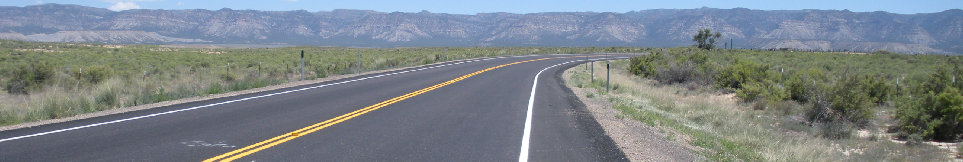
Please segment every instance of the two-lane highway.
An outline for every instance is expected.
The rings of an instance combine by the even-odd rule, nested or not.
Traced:
[[[587,111],[563,84],[560,77],[562,70],[588,60],[625,58],[629,55],[614,55],[607,57],[583,57],[579,55],[541,55],[537,56],[486,58],[404,69],[276,90],[188,103],[87,119],[0,132],[0,161],[219,161],[228,160],[251,161],[311,161],[326,160],[349,161],[512,161],[516,160],[551,161],[611,161],[624,160],[624,156]]]

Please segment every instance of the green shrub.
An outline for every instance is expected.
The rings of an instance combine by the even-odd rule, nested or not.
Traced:
[[[207,88],[205,91],[205,94],[217,94],[222,93],[227,91],[222,86],[222,85],[218,83],[211,83]]]
[[[219,78],[223,81],[229,82],[234,81],[238,79],[237,75],[234,74],[229,72],[223,72],[218,75]]]
[[[733,65],[725,66],[718,76],[717,74],[715,79],[717,88],[723,88],[736,90],[742,88],[745,83],[752,82],[758,82],[764,79],[769,78],[768,69],[769,71],[769,65],[765,64],[756,63],[752,61],[742,60],[737,60]]]
[[[867,76],[863,76],[859,85],[862,90],[869,96],[872,102],[878,104],[882,104],[886,101],[888,101],[890,96],[893,92],[895,88],[894,86],[886,83],[885,81],[886,79],[880,76],[873,77]]]
[[[316,67],[315,70],[315,77],[318,78],[324,78],[328,76],[328,74],[327,70],[326,70],[322,67]]]
[[[29,64],[21,64],[14,68],[10,77],[5,86],[8,93],[15,94],[26,94],[33,90],[41,90],[44,88],[44,84],[54,76],[54,66],[46,62],[32,62]]]
[[[810,89],[814,88],[813,86],[804,82],[800,76],[796,75],[792,75],[785,81],[786,89],[790,95],[790,99],[800,102],[808,102],[810,94]]]
[[[90,66],[86,67],[88,68],[83,68],[83,69],[80,73],[81,78],[93,84],[96,84],[111,77],[113,73],[113,69],[107,66],[101,65],[94,65]]]
[[[781,101],[789,99],[790,95],[788,91],[782,86],[777,84],[770,80],[765,80],[762,82],[750,82],[744,85],[744,87],[736,90],[736,95],[745,102],[747,102],[763,100],[768,103],[778,103]]]
[[[941,68],[916,88],[916,91],[909,95],[902,98],[897,104],[898,108],[896,116],[900,121],[899,125],[902,137],[916,134],[926,139],[949,140],[958,140],[963,133],[963,104],[963,96],[958,87],[958,82],[952,82],[952,73],[959,73],[958,67],[951,73],[947,70]]]
[[[750,82],[750,83],[742,85],[742,88],[736,90],[735,92],[737,97],[742,100],[742,101],[747,102],[755,101],[761,99],[760,95],[762,94],[764,90],[764,86],[757,82]]]
[[[942,125],[937,128],[934,132],[937,138],[947,140],[956,140],[960,138],[959,134],[963,134],[963,126],[961,122],[963,119],[963,94],[955,87],[949,87],[936,96],[936,102],[934,106],[935,110],[934,112],[939,113],[940,117],[943,120]]]
[[[714,77],[708,64],[709,56],[703,50],[694,52],[675,54],[668,54],[656,53],[632,58],[630,61],[629,71],[637,75],[655,80],[665,84],[670,84],[694,82],[698,82],[701,84],[710,84],[712,78]]]
[[[839,82],[836,85],[830,99],[831,107],[838,116],[830,117],[832,118],[841,119],[860,124],[864,124],[874,117],[874,113],[871,109],[871,100],[867,93],[859,87],[860,80],[856,77],[849,77],[849,78]]]
[[[11,79],[5,83],[5,88],[7,91],[7,93],[14,94],[27,94],[28,92],[28,88],[30,81],[24,80],[19,79],[21,78],[13,78]],[[16,73],[13,75],[21,76],[23,75]]]
[[[95,98],[95,102],[97,105],[101,106],[100,110],[104,110],[111,109],[119,105],[117,96],[118,94],[114,91],[109,89],[107,90],[101,91],[101,92],[97,94]]]
[[[813,106],[808,115],[811,122],[826,123],[828,127],[840,126],[835,124],[842,124],[853,123],[859,126],[863,126],[867,125],[869,121],[875,117],[870,98],[864,91],[860,89],[858,85],[860,82],[858,77],[848,77],[848,78],[838,81],[829,93],[821,92],[815,95],[813,99]],[[840,136],[831,135],[826,137],[835,138]],[[837,129],[835,128],[827,128],[830,129]]]
[[[696,70],[693,64],[688,62],[684,62],[678,63],[674,62],[669,64],[667,68],[661,68],[657,69],[657,74],[655,78],[658,81],[662,83],[672,84],[679,83],[685,83],[693,80],[695,77]]]
[[[657,72],[657,68],[658,64],[655,62],[663,58],[663,54],[657,52],[650,54],[632,58],[630,61],[629,71],[636,75],[644,77],[655,77]]]
[[[942,125],[942,121],[935,119],[939,117],[932,116],[933,111],[929,110],[934,102],[935,98],[935,94],[929,93],[916,96],[906,96],[901,98],[897,103],[897,108],[896,117],[899,121],[900,136],[905,137],[917,136],[922,139],[923,137],[932,138],[934,131],[937,126]]]
[[[94,111],[87,100],[82,98],[49,98],[42,104],[42,110],[46,115],[46,119],[52,119],[63,118],[73,116],[80,113],[88,112],[92,112]]]
[[[7,125],[14,124],[22,122],[21,119],[15,111],[6,109],[4,107],[1,103],[0,105],[0,125]]]

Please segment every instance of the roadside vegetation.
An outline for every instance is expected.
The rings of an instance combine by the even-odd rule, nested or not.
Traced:
[[[657,79],[640,77],[632,72],[633,60],[612,61],[611,91],[605,92],[604,62],[596,62],[594,82],[589,79],[589,70],[579,67],[570,69],[571,77],[566,79],[569,87],[592,89],[585,94],[577,94],[611,103],[611,107],[621,112],[620,116],[627,120],[634,120],[659,129],[668,139],[700,148],[695,150],[707,158],[716,161],[902,161],[921,160],[934,161],[949,160],[947,150],[941,150],[935,146],[915,144],[908,145],[900,140],[890,140],[898,133],[887,133],[887,127],[898,127],[892,111],[897,108],[889,103],[871,108],[874,115],[862,128],[859,124],[836,120],[843,126],[829,126],[831,122],[811,119],[810,115],[814,110],[812,103],[802,103],[789,99],[774,103],[768,102],[763,97],[748,102],[732,90],[718,89],[715,84],[703,84],[704,80],[693,79],[692,81],[670,83],[665,81],[670,79]],[[773,54],[798,55],[807,55],[812,53],[768,52]],[[688,54],[688,49],[679,48],[671,50]]]
[[[873,130],[878,127],[892,125],[885,130],[898,133],[898,137],[916,143],[926,140],[958,141],[963,130],[959,122],[963,117],[963,97],[958,89],[963,88],[963,82],[954,81],[957,76],[963,76],[963,71],[959,67],[963,62],[960,56],[887,54],[883,52],[867,54],[772,52],[739,50],[713,51],[682,49],[671,49],[666,51],[656,51],[649,55],[633,58],[628,69],[634,74],[655,80],[662,84],[680,84],[695,89],[733,93],[744,103],[752,105],[754,109],[787,109],[787,105],[800,105],[807,108],[795,115],[802,115],[810,125],[821,130],[826,138],[848,138],[855,129]],[[890,123],[879,119],[891,119],[898,122]]]
[[[712,45],[719,34],[705,28],[693,37],[694,47],[650,50],[647,54],[627,60],[614,62],[612,93],[606,93],[604,84],[600,78],[591,83],[582,69],[571,70],[570,86],[597,89],[598,94],[583,94],[590,98],[597,96],[605,99],[624,116],[684,137],[682,142],[705,149],[701,152],[709,159],[724,161],[790,161],[801,160],[824,161],[852,160],[863,161],[906,161],[913,160],[942,161],[962,155],[954,142],[960,142],[963,137],[963,81],[957,81],[963,74],[963,56],[925,55],[906,55],[883,51],[868,53],[807,52],[743,50],[718,50]]]
[[[380,70],[428,64],[447,61],[490,56],[569,53],[623,52],[641,52],[639,48],[569,48],[523,47],[490,48],[476,47],[450,48],[366,48],[320,47],[254,48],[175,48],[152,45],[119,45],[29,42],[0,40],[0,121],[0,125],[6,125],[74,116],[79,114],[154,103],[197,96],[203,96],[280,84],[300,80],[300,51],[305,50],[304,78],[308,80],[330,76],[357,73],[357,51],[362,53],[361,71]]]
[[[694,123],[709,124],[710,129],[728,123],[751,127],[743,128],[725,128],[718,131],[732,130],[748,132],[755,129],[770,130],[759,133],[792,132],[820,138],[805,140],[838,145],[831,147],[858,148],[860,156],[835,156],[845,160],[854,157],[894,160],[905,158],[941,159],[947,156],[931,156],[927,153],[918,153],[919,157],[891,157],[929,146],[919,145],[927,141],[948,142],[958,142],[963,132],[963,97],[959,90],[963,85],[956,78],[963,75],[959,65],[963,64],[959,56],[893,54],[885,51],[863,54],[736,50],[702,50],[691,47],[652,51],[649,55],[637,57],[630,60],[624,70],[634,75],[655,81],[649,86],[666,87],[680,87],[677,92],[685,93],[732,94],[739,105],[722,109],[737,109],[727,116],[732,118],[721,121],[707,121],[697,118],[688,118]],[[831,150],[827,144],[825,148],[808,151],[803,149],[770,156],[811,154],[810,158],[823,159],[820,150]],[[765,153],[770,148],[752,141],[738,141],[738,134],[722,133],[735,136],[735,143]],[[684,106],[683,111],[717,109],[716,104],[697,104]],[[751,153],[742,154],[737,150],[729,150],[736,159],[753,160]],[[670,111],[656,111],[624,112],[658,117],[657,112],[666,112],[672,116]],[[756,134],[743,138],[754,137],[753,140],[781,139]],[[675,104],[670,101],[655,101],[656,107]],[[616,108],[623,107],[641,107],[633,104],[617,104]],[[894,146],[892,142],[905,143],[910,146]],[[632,103],[623,99],[616,97],[614,101]],[[694,114],[675,114],[689,117]],[[682,132],[689,128],[680,126]],[[720,115],[728,112],[713,112]],[[738,107],[749,107],[745,111]],[[642,117],[649,121],[653,117]]]

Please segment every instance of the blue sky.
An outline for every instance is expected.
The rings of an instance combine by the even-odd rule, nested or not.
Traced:
[[[624,12],[651,9],[688,9],[705,7],[729,9],[738,7],[767,10],[787,10],[810,9],[839,10],[846,9],[856,12],[884,11],[903,14],[940,12],[945,10],[963,8],[963,1],[957,0],[532,0],[528,1],[518,0],[374,0],[367,1],[358,0],[2,0],[0,6],[24,6],[48,3],[73,4],[118,10],[135,9],[204,9],[215,10],[223,8],[229,8],[237,10],[247,9],[277,11],[299,10],[316,11],[329,11],[335,9],[360,9],[387,12],[418,12],[425,10],[436,13],[468,14],[498,12],[522,13],[587,11],[600,12]]]

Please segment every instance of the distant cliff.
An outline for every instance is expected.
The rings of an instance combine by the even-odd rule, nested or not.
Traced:
[[[106,9],[72,5],[46,4],[26,7],[0,7],[0,39],[11,39],[37,41],[168,44],[177,43],[268,44],[387,47],[392,46],[649,46],[654,47],[691,45],[690,39],[697,29],[708,28],[721,32],[725,40],[733,39],[736,48],[785,48],[827,50],[833,49],[866,51],[887,50],[905,53],[963,53],[963,10],[955,9],[937,13],[915,14],[896,14],[884,12],[856,12],[829,10],[797,10],[771,11],[742,9],[664,9],[619,13],[565,12],[521,14],[503,13],[487,13],[467,15],[422,12],[418,13],[388,13],[360,10],[341,10],[314,12],[303,11],[209,10],[131,10],[115,12]]]

